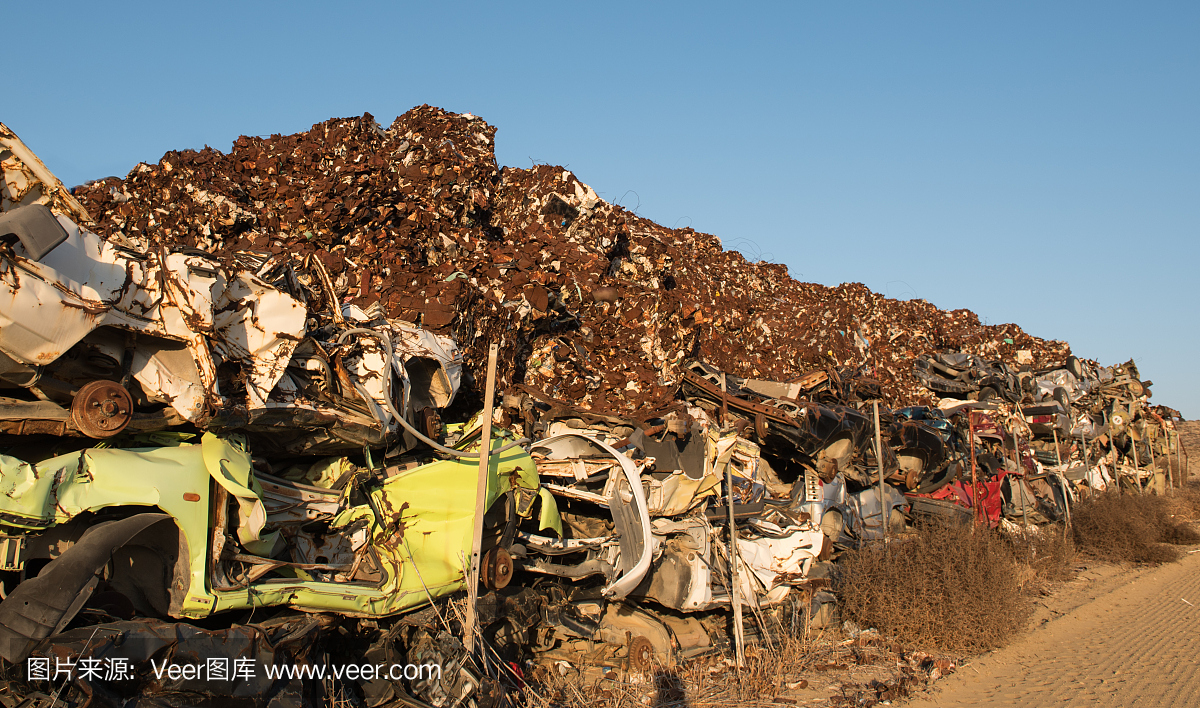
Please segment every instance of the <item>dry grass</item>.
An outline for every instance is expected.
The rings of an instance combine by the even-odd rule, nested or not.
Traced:
[[[574,675],[561,676],[551,671],[542,676],[527,690],[527,705],[536,708],[556,708],[564,706],[585,706],[611,708],[642,708],[647,705],[665,708],[698,708],[734,705],[745,706],[775,706],[790,705],[784,694],[806,684],[798,675],[813,667],[821,653],[801,637],[790,637],[772,648],[747,647],[746,666],[739,672],[728,659],[718,656],[704,657],[677,667],[655,667],[643,672],[619,670],[608,671],[602,679],[589,683]]]
[[[1200,490],[1184,488],[1169,497],[1111,492],[1100,494],[1076,504],[1072,514],[1073,536],[1079,551],[1096,558],[1113,562],[1158,563],[1178,560],[1181,552],[1172,546],[1200,543],[1200,536],[1190,522],[1200,504]]]
[[[598,680],[585,681],[576,675],[540,675],[526,688],[525,703],[532,708],[709,708],[732,706],[771,708],[790,707],[815,698],[830,706],[869,706],[907,696],[913,690],[954,670],[955,662],[885,643],[877,633],[862,633],[854,640],[841,640],[841,632],[834,632],[838,639],[789,637],[769,647],[747,646],[746,666],[739,672],[730,659],[715,655],[697,658],[677,667],[655,667],[643,672],[614,669]]]
[[[997,533],[964,525],[928,524],[885,546],[876,544],[851,553],[844,560],[838,592],[843,615],[905,642],[948,651],[976,653],[1001,646],[1022,628],[1032,609],[1031,595],[1041,591],[1046,582],[1067,578],[1072,552],[1069,543],[1051,529],[1010,540]]]
[[[1013,551],[1013,557],[1018,569],[1018,584],[1024,593],[1031,595],[1044,594],[1052,583],[1064,582],[1074,578],[1076,549],[1066,532],[1060,526],[1032,527],[1030,532],[1020,536],[1009,537],[1008,541]]]
[[[1192,482],[1183,487],[1171,490],[1166,498],[1170,513],[1175,516],[1177,521],[1188,522],[1200,522],[1200,482]]]

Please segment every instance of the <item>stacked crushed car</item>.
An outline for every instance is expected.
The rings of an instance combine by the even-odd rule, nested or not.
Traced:
[[[1073,357],[1065,343],[1035,339],[1014,326],[984,327],[972,313],[884,299],[857,284],[830,288],[793,281],[781,265],[747,262],[705,234],[664,228],[607,202],[561,168],[498,169],[493,150],[495,130],[479,119],[422,106],[382,130],[370,117],[328,121],[301,135],[238,139],[230,153],[185,151],[69,192],[13,133],[0,124],[0,530],[0,649],[9,695],[31,696],[56,685],[60,703],[115,705],[149,693],[170,704],[198,695],[267,704],[492,705],[528,670],[668,664],[730,649],[742,632],[751,643],[835,621],[836,602],[829,590],[838,552],[893,535],[931,514],[1005,527],[1065,521],[1078,494],[1116,484],[1149,491],[1178,480],[1178,412],[1152,405],[1134,364],[1107,368]],[[346,657],[372,665],[438,666],[437,674],[262,678],[266,665],[321,666]],[[228,683],[153,673],[166,656],[251,661]],[[462,638],[474,630],[459,613],[474,545],[481,550],[478,630],[482,654],[469,655]],[[501,345],[500,403],[491,422],[478,415],[487,346]],[[43,677],[25,669],[67,659],[125,666],[123,674]],[[482,434],[491,424],[481,539],[473,537]],[[730,609],[744,607],[747,621],[731,634]]]

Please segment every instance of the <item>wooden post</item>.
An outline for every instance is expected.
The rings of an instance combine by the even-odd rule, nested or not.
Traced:
[[[1085,437],[1082,428],[1079,436],[1080,440],[1080,447],[1081,457],[1084,463],[1085,470],[1090,470],[1090,460],[1088,454]]]
[[[1166,449],[1167,467],[1170,474],[1169,479],[1169,483],[1173,489],[1177,486],[1176,482],[1178,478],[1178,468],[1173,466],[1172,461],[1172,431],[1164,427],[1165,438],[1166,442]]]
[[[1029,525],[1027,510],[1027,506],[1028,498],[1026,492],[1026,485],[1024,481],[1024,474],[1023,463],[1019,447],[1020,439],[1017,430],[1016,420],[1018,417],[1023,424],[1024,416],[1018,404],[1014,404],[1014,408],[1016,415],[1013,420],[1012,431],[1014,454],[1014,459],[1021,496],[1023,526],[1027,532]]]
[[[1151,484],[1156,484],[1155,480],[1152,478],[1158,474],[1157,462],[1154,450],[1154,446],[1156,435],[1148,443],[1151,459],[1151,465],[1152,473]]]
[[[740,558],[735,521],[733,489],[731,465],[726,465],[726,476],[727,498],[729,532],[731,575],[731,598],[734,621],[736,662],[739,669],[743,667],[745,658],[744,649],[744,628],[741,601],[739,562]]]
[[[484,405],[481,422],[477,490],[468,583],[468,598],[464,644],[468,654],[474,653],[477,630],[477,605],[483,523],[486,512],[487,485],[490,456],[494,395],[498,348],[494,342],[490,347],[489,352]]]
[[[1118,455],[1115,449],[1115,439],[1114,431],[1110,428],[1108,428],[1107,433],[1110,445],[1110,451],[1113,456],[1113,462],[1114,474],[1116,474],[1116,470],[1118,463]],[[1109,420],[1107,412],[1102,413],[1105,426],[1108,427],[1108,422]]]
[[[722,406],[721,407],[721,416],[720,423],[723,429],[727,425],[728,413],[727,388],[726,373],[722,371],[721,376]]]
[[[1184,486],[1190,478],[1190,455],[1186,447],[1182,445],[1182,442],[1177,433],[1177,455],[1179,456],[1182,471],[1181,474],[1181,486]]]
[[[1133,454],[1135,470],[1135,480],[1137,483],[1139,493],[1144,495],[1145,491],[1140,478],[1140,462],[1137,448],[1138,440],[1134,438],[1131,429],[1130,433],[1131,443],[1131,447]],[[1132,421],[1130,421],[1130,425],[1132,425]]]
[[[974,429],[974,411],[969,409],[968,414],[969,442],[971,467],[972,488],[971,495],[974,520],[974,524],[978,526],[979,520],[978,489]]]
[[[881,521],[884,541],[888,541],[888,531],[889,511],[887,507],[884,483],[884,465],[882,457],[882,447],[879,412],[879,403],[877,399],[873,404],[873,412],[875,432],[875,449],[878,473],[878,491],[881,508]]]
[[[736,665],[740,670],[744,665],[744,627],[740,595],[739,572],[740,553],[738,548],[737,531],[735,521],[732,464],[726,464],[725,473],[726,497],[728,513],[730,574],[731,578],[731,600],[734,620]],[[726,375],[723,371],[721,375],[722,405],[721,425],[723,430],[727,420],[727,403],[726,396],[727,388]]]
[[[1183,450],[1178,430],[1175,431],[1175,443],[1176,469],[1178,473],[1179,487],[1181,488],[1185,486],[1187,479],[1187,471],[1184,466]]]
[[[1176,487],[1175,483],[1176,475],[1172,463],[1171,430],[1163,425],[1164,432],[1166,465],[1168,478],[1168,485],[1172,488]]]

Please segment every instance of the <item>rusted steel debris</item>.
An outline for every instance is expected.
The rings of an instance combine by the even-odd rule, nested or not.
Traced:
[[[227,254],[244,249],[317,256],[327,268],[342,301],[364,307],[379,301],[387,314],[441,333],[454,333],[474,378],[480,380],[488,342],[501,342],[501,388],[521,382],[599,412],[628,414],[669,401],[685,360],[700,359],[741,377],[787,381],[814,369],[866,367],[882,382],[888,400],[927,403],[909,362],[919,356],[949,349],[1012,362],[1024,349],[1034,369],[1062,363],[1070,352],[1066,343],[1032,338],[1015,325],[984,325],[969,310],[940,311],[928,302],[888,300],[858,284],[828,287],[792,280],[783,265],[748,261],[738,252],[723,250],[719,238],[687,229],[668,229],[603,200],[568,170],[543,164],[530,169],[498,168],[494,152],[495,129],[479,118],[422,105],[382,129],[371,116],[327,121],[296,135],[238,138],[229,154],[212,149],[168,153],[155,165],[139,165],[125,179],[109,178],[75,190],[100,234]]]

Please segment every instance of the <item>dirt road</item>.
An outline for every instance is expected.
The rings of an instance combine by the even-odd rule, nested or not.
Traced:
[[[1182,561],[1129,574],[1110,567],[1085,572],[1041,611],[1040,626],[1010,646],[973,661],[937,684],[933,692],[905,704],[907,708],[935,708],[1009,706],[1040,708],[1051,706],[1075,706],[1093,708],[1136,706],[1200,707],[1200,552],[1186,555]]]

